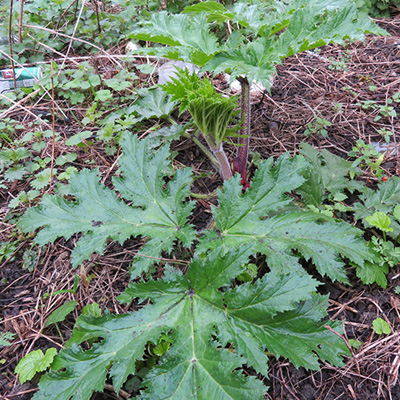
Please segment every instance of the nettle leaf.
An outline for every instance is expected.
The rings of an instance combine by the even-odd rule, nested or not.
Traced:
[[[387,275],[389,271],[389,267],[387,263],[381,263],[382,258],[377,255],[376,260],[372,263],[367,261],[362,269],[357,268],[356,271],[357,276],[361,279],[363,283],[367,285],[371,284],[376,283],[385,289],[387,286]]]
[[[381,231],[386,232],[392,232],[393,228],[389,227],[391,223],[391,218],[390,220],[389,216],[382,212],[375,212],[373,215],[366,217],[366,221],[373,226],[378,227]]]
[[[243,195],[241,192],[240,179],[238,175],[224,183],[223,189],[218,191],[219,207],[213,207],[213,214],[219,234],[206,232],[199,244],[199,251],[204,252],[207,248],[221,246],[228,248],[236,248],[250,243],[254,245],[255,250],[267,256],[267,261],[270,266],[284,271],[294,270],[301,271],[298,261],[300,256],[313,261],[320,274],[329,276],[332,280],[347,281],[344,264],[340,257],[347,258],[359,266],[363,266],[365,260],[371,260],[370,250],[361,236],[362,232],[348,223],[336,221],[331,218],[297,208],[291,209],[287,207],[293,200],[287,193],[301,186],[304,181],[302,174],[307,164],[302,156],[291,158],[287,155],[282,155],[273,166],[273,160],[269,159],[261,162],[249,189]],[[292,250],[297,250],[297,256]]]
[[[70,194],[75,200],[67,200],[63,197],[55,195],[45,195],[40,205],[27,211],[18,224],[26,232],[41,228],[35,239],[37,244],[43,245],[61,237],[68,239],[77,232],[82,234],[72,253],[72,262],[75,267],[90,257],[94,251],[100,254],[104,251],[108,238],[122,243],[132,236],[141,236],[149,238],[140,252],[146,256],[159,257],[162,250],[171,251],[174,241],[179,238],[186,247],[194,240],[194,232],[191,225],[186,222],[193,207],[193,202],[185,202],[192,181],[190,168],[180,169],[164,188],[164,171],[169,163],[170,152],[168,146],[163,146],[156,150],[150,146],[146,139],[141,141],[132,135],[126,134],[121,144],[124,152],[120,160],[120,177],[114,177],[114,188],[127,200],[133,203],[129,205],[118,197],[117,193],[101,184],[98,170],[83,170],[72,175],[68,186]],[[139,259],[136,271],[138,275],[153,263],[151,258]]]
[[[165,278],[158,280],[131,284],[121,297],[122,301],[131,301],[133,297],[149,298],[153,303],[131,314],[98,318],[81,316],[67,345],[72,346],[61,351],[52,364],[52,371],[43,376],[39,384],[39,391],[33,396],[34,400],[89,400],[94,390],[101,390],[109,373],[117,393],[129,375],[135,373],[135,362],[142,359],[147,342],[155,343],[168,332],[170,347],[146,376],[142,384],[143,389],[137,398],[154,400],[161,399],[262,399],[267,388],[253,376],[242,374],[244,364],[267,376],[269,359],[264,351],[271,351],[276,357],[287,356],[295,365],[313,369],[319,369],[318,357],[336,365],[342,365],[341,355],[349,354],[345,344],[339,337],[326,329],[325,324],[340,332],[340,324],[320,320],[326,316],[327,298],[314,293],[319,283],[309,276],[281,275],[275,270],[255,282],[231,288],[231,279],[240,273],[252,250],[248,245],[225,254],[221,248],[211,252],[205,260],[194,258],[185,277],[179,270],[168,269]],[[84,341],[102,339],[84,352],[78,345]]]
[[[320,152],[307,143],[301,143],[301,153],[311,165],[305,171],[304,177],[307,179],[302,186],[296,192],[300,193],[307,204],[318,206],[322,204],[325,199],[329,197],[328,194],[332,197],[339,193],[342,194],[346,191],[354,192],[356,190],[363,192],[364,186],[360,181],[350,180],[349,175],[352,163],[340,157],[336,156],[324,149]],[[362,171],[356,170],[357,175]]]
[[[391,177],[388,181],[379,183],[377,190],[365,188],[364,192],[360,197],[360,202],[355,203],[353,207],[355,212],[355,219],[362,221],[365,227],[369,227],[372,226],[368,223],[367,218],[377,212],[381,212],[390,215],[394,211],[396,206],[400,203],[400,177]],[[388,235],[396,239],[400,233],[400,223],[394,219],[391,222],[391,227],[393,231],[388,232]]]
[[[5,172],[4,173],[4,178],[8,181],[20,180],[21,179],[28,173],[29,173],[28,169],[20,165],[15,165],[17,166],[7,168]]]
[[[373,322],[373,328],[376,334],[377,333],[379,335],[383,334],[383,333],[388,335],[391,333],[391,329],[389,324],[384,320],[381,318],[376,318]]]

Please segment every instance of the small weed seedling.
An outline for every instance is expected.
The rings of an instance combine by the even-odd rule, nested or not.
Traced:
[[[351,56],[351,52],[352,51],[348,50],[343,53],[340,54],[338,59],[330,58],[330,65],[327,67],[331,70],[338,70],[347,71],[347,64],[350,60]]]
[[[369,172],[374,176],[378,178],[382,177],[383,171],[380,167],[384,159],[385,154],[378,153],[372,145],[368,145],[361,139],[356,142],[356,146],[348,153],[349,157],[356,157],[355,161],[353,161],[352,165],[351,178],[354,178],[355,174],[355,171],[358,167],[362,169],[366,166],[369,168]]]
[[[376,318],[373,322],[373,330],[379,335],[385,334],[389,335],[391,333],[391,329],[389,325],[384,319],[380,318]]]
[[[384,139],[386,143],[390,143],[391,137],[393,136],[393,132],[391,130],[384,128],[380,128],[379,130],[378,128],[378,133],[381,134]]]
[[[307,127],[305,131],[304,130],[304,135],[307,136],[315,134],[318,134],[325,138],[327,137],[328,133],[327,128],[332,127],[332,123],[324,118],[316,116],[314,121],[307,124]]]

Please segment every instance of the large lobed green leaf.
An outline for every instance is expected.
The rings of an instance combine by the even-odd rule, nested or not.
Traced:
[[[130,237],[142,236],[149,238],[141,250],[142,254],[152,257],[160,257],[161,250],[170,251],[175,240],[180,239],[186,247],[191,244],[195,236],[191,225],[186,222],[193,207],[193,202],[186,202],[192,181],[190,168],[178,170],[172,180],[163,189],[165,172],[169,164],[170,153],[168,146],[163,146],[156,150],[151,151],[150,143],[147,139],[141,141],[131,134],[125,136],[121,144],[124,152],[119,161],[122,176],[113,178],[115,188],[125,200],[132,201],[130,205],[118,197],[118,193],[100,183],[100,176],[97,170],[84,170],[73,175],[70,180],[69,193],[74,198],[70,201],[59,195],[45,195],[39,206],[29,209],[19,222],[19,226],[26,232],[41,228],[35,239],[37,244],[43,245],[61,237],[68,239],[75,234],[82,233],[72,253],[73,266],[77,266],[90,257],[94,251],[100,254],[104,251],[108,238],[122,243]],[[150,258],[140,259],[136,266],[136,275],[145,270],[155,261]]]
[[[155,48],[148,50],[144,49],[140,52],[145,52],[174,59],[180,59],[194,63],[198,65],[204,65],[218,49],[217,38],[210,31],[210,26],[204,14],[192,16],[181,14],[170,14],[163,11],[161,12],[152,14],[150,20],[143,22],[142,28],[137,28],[128,36],[131,38],[149,41],[170,46],[170,48]],[[171,48],[177,52],[171,52]]]
[[[342,364],[341,356],[348,353],[343,341],[323,326],[327,324],[340,331],[338,324],[320,320],[326,315],[327,298],[313,293],[319,283],[310,277],[291,274],[281,275],[275,270],[254,283],[231,288],[231,279],[241,273],[252,249],[244,246],[225,255],[222,248],[210,253],[206,260],[195,258],[184,277],[178,270],[168,269],[163,280],[138,283],[132,283],[121,297],[122,301],[131,301],[132,297],[149,298],[153,303],[136,312],[120,316],[106,316],[99,319],[81,316],[68,343],[70,347],[60,352],[52,365],[52,371],[43,376],[33,400],[89,400],[93,391],[101,391],[108,373],[112,378],[114,387],[118,392],[129,374],[135,374],[135,361],[142,359],[147,342],[156,342],[162,333],[170,333],[171,347],[144,379],[140,399],[162,399],[261,399],[267,388],[253,376],[247,376],[242,373],[242,366],[246,365],[267,376],[268,358],[265,351],[270,351],[277,357],[282,355],[289,358],[296,366],[318,369],[318,357],[336,365]],[[78,345],[84,341],[103,338],[88,350],[82,351]]]
[[[249,6],[242,3],[236,4],[232,11],[232,21],[237,21],[257,35],[252,42],[243,42],[241,47],[237,49],[227,49],[222,46],[220,52],[205,65],[205,69],[217,72],[229,70],[232,79],[244,74],[250,82],[254,80],[262,83],[268,90],[271,85],[271,78],[275,71],[275,65],[280,64],[281,60],[295,54],[331,43],[343,44],[347,40],[363,40],[365,33],[385,34],[385,32],[366,17],[359,16],[355,4],[347,0],[323,1],[319,0],[305,1],[296,0],[287,2],[286,6],[275,4],[275,11],[270,12],[262,6],[258,6],[258,13],[254,13],[255,6]]]
[[[169,14],[162,12],[154,15],[139,28],[135,28],[130,37],[159,43],[169,47],[144,49],[139,52],[191,62],[204,67],[205,70],[217,73],[223,71],[229,72],[232,80],[242,75],[246,76],[249,82],[254,80],[261,83],[269,90],[271,84],[271,79],[275,71],[275,67],[283,59],[295,54],[331,43],[343,44],[347,40],[363,40],[366,33],[385,34],[386,32],[371,21],[368,17],[359,14],[355,3],[347,0],[290,0],[285,2],[277,1],[267,5],[262,3],[250,5],[240,1],[227,8],[212,0],[189,6],[184,10],[185,14]],[[229,23],[227,30],[233,30],[228,39],[219,41],[212,31],[210,22],[217,23]]]
[[[248,190],[242,194],[239,176],[223,183],[224,187],[218,191],[219,207],[214,207],[213,212],[218,233],[207,231],[199,244],[198,251],[203,253],[208,248],[223,246],[229,249],[253,243],[255,251],[266,255],[268,265],[282,271],[301,270],[298,260],[302,257],[313,262],[320,273],[338,281],[346,282],[345,262],[341,258],[347,258],[362,269],[365,260],[371,260],[372,255],[362,236],[362,232],[348,223],[337,221],[331,218],[290,206],[292,199],[287,193],[301,186],[304,181],[303,172],[307,164],[302,156],[291,158],[284,154],[274,164],[272,159],[262,161]]]

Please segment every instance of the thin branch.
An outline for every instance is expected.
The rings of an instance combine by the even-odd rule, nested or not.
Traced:
[[[12,34],[12,26],[13,6],[13,0],[10,0],[10,7],[9,24],[8,29],[9,45],[11,62],[11,66],[13,75],[14,87],[15,88],[17,87],[16,80],[15,72],[15,68],[13,56],[13,50],[12,43],[13,39]]]
[[[53,64],[51,64],[51,76],[52,102],[52,147],[51,160],[50,173],[49,188],[49,192],[51,192],[52,188],[52,179],[54,166],[55,150],[55,104],[54,81],[53,76],[54,78]]]
[[[85,5],[85,1],[82,1],[82,6],[81,8],[76,22],[74,28],[67,51],[65,55],[64,61],[63,61],[58,73],[57,76],[59,76],[64,66],[67,59],[73,43],[74,41],[76,32],[82,15]]]
[[[22,28],[23,12],[24,0],[20,0],[20,9],[19,22],[18,39],[19,43],[22,43]]]

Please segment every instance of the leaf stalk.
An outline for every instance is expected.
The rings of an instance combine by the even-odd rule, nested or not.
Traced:
[[[241,118],[243,122],[242,127],[240,131],[240,136],[238,140],[237,163],[237,172],[239,172],[241,176],[243,184],[247,182],[247,176],[246,172],[249,151],[250,135],[251,107],[250,106],[250,86],[247,78],[242,76],[238,78],[238,79],[241,84],[241,97],[240,101],[241,111]]]
[[[233,176],[231,167],[228,159],[224,150],[223,151],[222,142],[218,147],[217,145],[212,137],[208,135],[206,137],[204,134],[204,137],[215,157],[218,161],[219,165],[220,174],[223,180],[227,180],[231,178]]]

